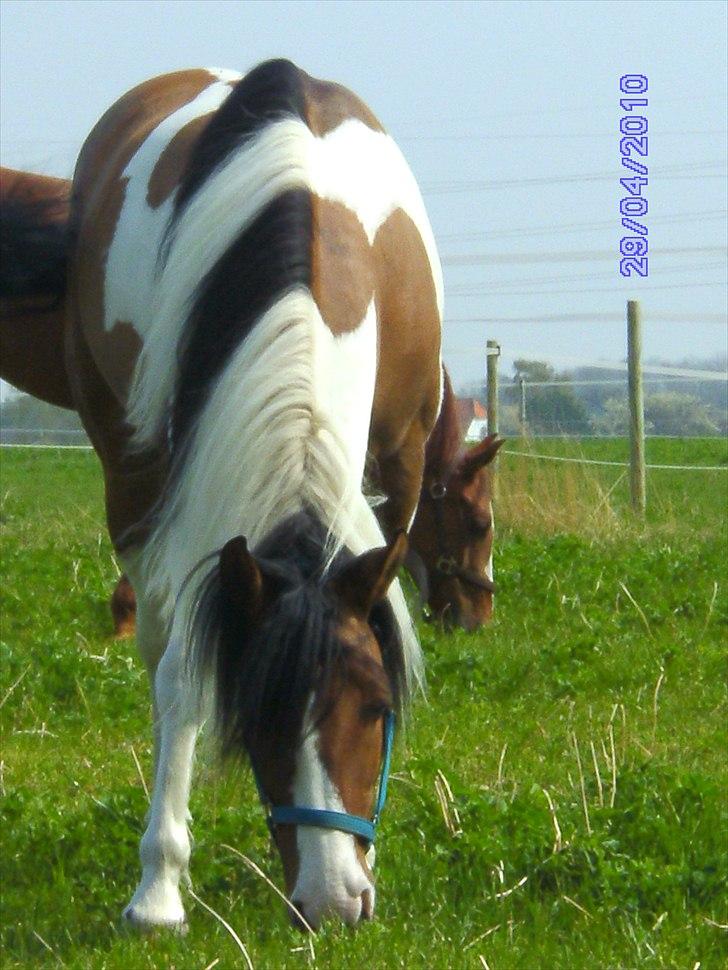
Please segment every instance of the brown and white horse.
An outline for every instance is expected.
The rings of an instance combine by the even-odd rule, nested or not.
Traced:
[[[419,648],[395,574],[404,557],[422,481],[425,445],[440,405],[441,272],[432,234],[416,183],[400,152],[365,105],[343,87],[313,79],[287,61],[270,61],[243,76],[199,69],[156,78],[129,92],[100,119],[81,151],[73,183],[67,247],[65,362],[71,396],[104,467],[109,534],[138,595],[137,639],[152,680],[157,754],[153,799],[141,847],[142,879],[125,913],[133,924],[181,926],[185,918],[179,885],[189,861],[188,802],[194,744],[209,705],[214,709],[225,752],[249,756],[266,803],[335,820],[333,829],[314,821],[273,824],[290,896],[313,927],[330,913],[351,924],[374,912],[374,881],[362,841],[337,825],[336,819],[370,816],[380,769],[386,711],[399,708],[422,675]],[[377,469],[384,536],[364,491],[367,457]],[[53,222],[29,204],[25,229],[52,234]],[[20,266],[14,298],[34,292],[33,266]],[[29,239],[19,220],[16,239]]]
[[[430,615],[450,626],[460,626],[472,630],[485,623],[492,616],[494,588],[492,566],[493,536],[492,487],[490,465],[503,440],[491,437],[465,451],[462,447],[462,432],[457,413],[454,394],[448,374],[444,371],[443,398],[439,416],[426,445],[425,473],[420,500],[411,531],[407,564]],[[0,376],[37,397],[67,408],[74,407],[63,358],[64,301],[39,294],[36,298],[0,296]],[[29,202],[42,207],[61,224],[68,216],[71,182],[0,168],[0,213],[10,259],[16,242],[12,213]],[[120,638],[134,636],[136,600],[130,581],[124,574],[115,587],[110,603],[115,635]]]

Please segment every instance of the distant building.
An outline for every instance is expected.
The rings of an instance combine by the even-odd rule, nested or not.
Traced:
[[[487,409],[477,398],[457,398],[457,409],[460,426],[464,431],[466,441],[481,441],[487,433]]]

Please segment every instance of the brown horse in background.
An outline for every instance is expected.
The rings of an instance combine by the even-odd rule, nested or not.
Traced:
[[[19,389],[53,405],[71,409],[75,408],[66,373],[64,354],[66,247],[70,208],[71,183],[67,180],[0,168],[0,259],[3,284],[0,294],[0,376]],[[28,224],[27,214],[31,210],[45,227],[41,234]],[[23,267],[17,265],[17,254],[23,250]],[[44,267],[39,278],[33,270],[39,264]]]

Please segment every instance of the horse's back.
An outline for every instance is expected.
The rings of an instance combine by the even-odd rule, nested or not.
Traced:
[[[97,124],[81,151],[73,184],[77,243],[72,264],[70,367],[75,400],[99,452],[109,455],[122,478],[130,437],[146,420],[151,431],[146,440],[166,449],[168,428],[193,426],[213,386],[265,311],[296,286],[310,294],[321,333],[314,340],[314,376],[321,404],[338,424],[355,426],[355,465],[363,465],[368,446],[378,459],[397,452],[415,425],[419,451],[436,416],[440,387],[439,347],[442,282],[433,238],[416,182],[397,147],[365,104],[345,88],[312,78],[287,61],[271,61],[242,77],[226,72],[197,70],[166,75],[139,86],[118,101]],[[216,315],[217,338],[212,340],[209,315]],[[241,310],[227,329],[224,315]],[[223,278],[233,265],[237,276]]]

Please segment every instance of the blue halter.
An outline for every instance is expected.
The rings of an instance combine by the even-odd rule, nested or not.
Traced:
[[[386,801],[388,780],[390,769],[395,717],[391,710],[385,715],[384,726],[382,763],[377,798],[371,820],[347,813],[328,810],[295,806],[272,806],[264,793],[254,768],[253,773],[262,803],[269,809],[267,819],[269,828],[279,825],[301,825],[336,830],[356,836],[365,842],[367,848],[374,841],[377,822]]]

